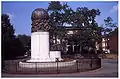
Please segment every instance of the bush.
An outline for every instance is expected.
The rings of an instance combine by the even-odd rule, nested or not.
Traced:
[[[4,55],[3,55],[5,60],[16,59],[16,57],[20,56],[24,56],[25,52],[24,46],[23,45],[20,41],[19,39],[14,39],[10,41],[4,43],[3,47],[3,51],[2,51]]]

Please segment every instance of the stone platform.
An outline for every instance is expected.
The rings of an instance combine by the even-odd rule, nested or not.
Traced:
[[[76,60],[73,60],[73,61],[59,62],[19,62],[19,67],[26,68],[44,68],[55,67],[59,66],[57,67],[62,67],[71,66],[76,64]]]

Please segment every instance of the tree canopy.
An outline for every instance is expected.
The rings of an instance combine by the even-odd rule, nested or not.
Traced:
[[[9,16],[6,14],[2,14],[1,18],[2,17],[1,27],[2,29],[2,60],[10,59],[14,59],[18,56],[23,56],[25,51],[24,50],[23,44],[20,42],[20,40],[15,37],[14,33],[15,31],[12,24],[10,22]]]
[[[2,26],[2,40],[6,41],[10,41],[8,40],[15,38],[14,31],[15,31],[12,24],[10,22],[9,16],[7,14],[3,14],[2,17],[2,23],[1,21],[2,25],[1,28]]]
[[[71,24],[72,26],[72,28],[76,28],[76,27],[81,29],[81,31],[79,31],[79,32],[75,34],[71,37],[70,38],[74,41],[76,40],[77,42],[77,44],[82,44],[82,46],[84,42],[85,43],[87,44],[92,42],[92,43],[94,42],[95,44],[95,41],[100,40],[101,36],[101,27],[98,27],[98,25],[96,21],[95,20],[96,16],[99,16],[100,14],[100,13],[99,9],[89,9],[86,7],[79,7],[75,10],[74,10],[66,3],[61,4],[59,1],[51,1],[49,4],[48,9],[47,9],[50,15],[50,17],[51,21],[56,29],[57,30],[57,28],[62,28],[64,29],[65,26],[63,26],[64,23]],[[61,39],[63,37],[65,37],[66,31],[67,30],[58,30],[60,31],[53,31],[55,32],[59,32],[56,34],[60,35]],[[72,38],[76,38],[74,39]],[[76,39],[77,38],[77,41]]]
[[[24,34],[25,35],[20,35],[20,33],[17,37],[23,44],[24,46],[28,46],[31,41],[31,37]]]
[[[104,23],[105,23],[103,27],[103,34],[104,32],[103,36],[105,37],[109,35],[109,33],[110,33],[115,30],[112,30],[116,28],[117,28],[117,24],[113,22],[112,18],[110,17],[106,17],[108,18],[104,19]]]

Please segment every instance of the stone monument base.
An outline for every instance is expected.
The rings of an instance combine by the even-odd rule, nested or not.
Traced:
[[[42,58],[44,59],[40,58],[38,59],[32,59],[25,61],[28,62],[55,62],[55,60],[51,58]]]
[[[31,36],[31,59],[26,61],[29,62],[55,62],[56,60],[57,57],[60,62],[62,60],[61,56],[61,52],[59,51],[49,51],[49,32],[33,32]]]
[[[25,61],[28,62],[55,62],[57,57],[58,59],[58,61],[62,61],[63,59],[61,57],[61,52],[59,51],[50,51],[50,57],[48,58],[44,57],[34,58],[30,58],[32,59]]]
[[[59,67],[64,67],[69,66],[76,65],[76,60],[71,60],[73,61],[60,62],[38,62],[40,61],[36,62],[19,62],[19,67],[24,68],[46,68],[55,67],[56,69],[57,65]]]

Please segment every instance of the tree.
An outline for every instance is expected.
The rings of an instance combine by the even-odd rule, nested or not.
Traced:
[[[64,23],[71,23],[70,19],[73,12],[75,12],[66,4],[68,3],[63,3],[63,5],[58,1],[51,1],[49,4],[48,9],[47,9],[50,15],[50,19],[53,24],[55,27],[58,26],[63,26]]]
[[[28,52],[26,53],[30,54],[31,44],[31,37],[26,35],[18,35],[17,38],[21,41],[24,46],[25,52]]]
[[[59,1],[51,1],[49,4],[48,9],[47,9],[50,14],[50,19],[54,27],[55,26],[58,25],[56,26],[60,25],[60,21],[62,17],[61,16],[60,11],[62,10],[62,6]]]
[[[13,26],[10,22],[9,16],[5,14],[3,14],[2,17],[2,34],[3,32],[2,36],[2,40],[6,41],[5,42],[10,40],[14,38],[15,38]]]
[[[117,27],[116,23],[114,23],[111,17],[106,17],[108,18],[104,19],[105,24],[104,25],[103,27],[102,25],[103,29],[103,34],[104,32],[103,36],[106,37],[109,33],[113,31],[113,29]]]
[[[61,10],[62,8],[62,6],[59,1],[52,1],[49,3],[48,10],[55,11],[56,11],[56,12]]]
[[[8,47],[8,42],[12,41],[10,40],[14,38],[15,38],[14,33],[13,25],[11,25],[10,20],[8,15],[4,14],[2,16],[2,23],[1,21],[2,25],[1,28],[2,26],[2,58],[4,61],[5,57],[5,56],[8,50],[5,49]]]
[[[18,35],[17,38],[22,42],[24,46],[28,46],[31,41],[31,37],[26,35]]]
[[[54,2],[50,2],[48,9],[48,13],[49,11],[51,21],[55,27],[54,34],[55,34],[61,38],[61,39],[64,38],[65,38],[66,30],[63,30],[65,31],[59,29],[58,31],[59,26],[60,27],[63,29],[64,29],[66,28],[62,25],[65,23],[73,25],[72,26],[72,28],[78,28],[82,31],[79,31],[71,37],[68,36],[68,40],[69,38],[72,39],[72,42],[77,44],[83,47],[85,47],[87,44],[87,46],[91,46],[95,48],[95,42],[101,39],[101,27],[98,27],[98,25],[96,21],[95,20],[96,16],[99,16],[100,14],[100,13],[99,9],[92,9],[90,10],[86,7],[79,7],[75,10],[77,11],[71,10],[73,9],[69,7],[71,6],[66,5],[68,4],[66,3],[61,4],[58,0],[56,3],[56,1]]]
[[[101,29],[102,28],[98,27],[98,25],[95,20],[95,17],[101,14],[100,13],[99,9],[96,9],[98,10],[92,9],[90,10],[86,7],[78,7],[74,13],[73,12],[73,16],[71,20],[72,22],[73,27],[81,28],[79,29],[82,31],[77,31],[79,32],[74,34],[76,35],[73,35],[73,39],[74,37],[77,43],[75,43],[81,46],[81,47],[85,47],[88,46],[88,50],[90,46],[94,48],[95,50],[95,42],[101,39]]]
[[[50,19],[52,23],[52,25],[54,29],[51,31],[50,30],[50,35],[51,37],[49,38],[54,37],[55,37],[55,43],[56,44],[50,43],[54,45],[50,46],[52,47],[52,50],[59,50],[57,47],[57,38],[60,38],[61,42],[64,35],[64,31],[65,33],[64,29],[60,29],[65,27],[62,27],[64,22],[63,21],[63,16],[64,18],[62,11],[65,6],[63,8],[62,3],[61,5],[59,1],[51,1],[49,4],[48,9],[47,9],[50,14]]]
[[[14,34],[14,30],[15,31],[12,24],[10,22],[9,16],[6,14],[2,14],[1,18],[2,17],[1,27],[2,29],[2,59],[3,61],[7,59],[14,59],[18,56],[24,55],[24,49],[22,43],[17,39],[16,38]]]

